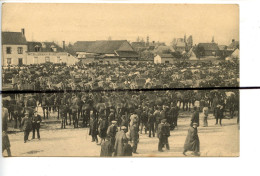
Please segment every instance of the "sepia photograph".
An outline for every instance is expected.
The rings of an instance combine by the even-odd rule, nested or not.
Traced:
[[[176,4],[84,3],[73,4],[59,3],[3,3],[2,8],[1,60],[2,64],[2,157],[9,157],[240,157],[240,54],[239,21],[240,16],[238,4]]]

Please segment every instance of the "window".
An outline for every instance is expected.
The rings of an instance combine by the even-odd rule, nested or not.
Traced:
[[[34,48],[35,52],[39,52],[40,50],[40,46],[38,45],[37,44]]]
[[[11,58],[7,58],[7,64],[10,65],[11,65]]]
[[[18,54],[23,54],[23,48],[22,47],[18,47],[17,50]]]
[[[48,55],[46,58],[45,56],[45,60],[46,64],[48,62],[50,62],[50,57]]]
[[[11,54],[12,50],[11,51],[11,47],[7,47],[6,49],[6,53],[9,54]]]
[[[169,61],[165,61],[166,64],[169,64]]]

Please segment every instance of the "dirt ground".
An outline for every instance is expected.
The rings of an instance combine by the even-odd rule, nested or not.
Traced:
[[[23,141],[23,133],[20,132],[9,134],[9,140],[10,138],[12,156],[85,156],[96,157],[100,155],[100,145],[96,145],[96,143],[91,142],[91,136],[88,135],[89,129],[87,128],[83,128],[73,129],[71,125],[66,129],[59,129],[60,125],[59,123],[43,123],[41,130],[41,140],[35,139],[25,143]],[[198,129],[198,133],[200,141],[201,157],[214,156],[239,156],[239,135],[240,131],[237,122],[237,118],[231,119],[223,119],[222,126],[218,125],[215,125],[215,118],[210,114],[208,121],[210,127],[202,127],[202,116],[200,116],[200,126]],[[172,157],[183,157],[182,150],[183,152],[183,147],[186,137],[189,125],[191,114],[181,113],[178,123],[178,128],[171,132],[171,136],[169,138],[170,150],[164,150],[164,152],[158,152],[158,138],[156,137],[149,138],[147,134],[140,134],[140,138],[137,150],[138,154],[133,154],[134,157],[165,157],[163,156]],[[5,156],[7,155],[6,151],[2,154]],[[32,133],[30,133],[29,139],[31,139]],[[193,156],[190,152],[187,156]]]

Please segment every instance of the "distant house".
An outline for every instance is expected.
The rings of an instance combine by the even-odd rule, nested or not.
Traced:
[[[219,56],[223,58],[224,58],[228,55],[227,46],[225,45],[218,45],[219,49]]]
[[[153,52],[156,54],[170,54],[171,52],[175,52],[174,48],[171,46],[159,46],[155,48]]]
[[[64,50],[65,46],[62,48],[53,42],[27,42],[28,47],[27,60],[27,64],[35,64],[50,63],[54,63],[58,64],[65,63],[69,65],[73,64],[77,61],[76,58],[71,55]]]
[[[157,64],[166,64],[168,63],[173,64],[175,59],[171,54],[157,54],[154,58],[154,63]]]
[[[141,51],[142,51],[148,48],[147,46],[146,48],[146,43],[143,41],[139,42],[132,42],[131,44],[134,50],[138,52]]]
[[[213,56],[214,57],[218,56],[219,52],[219,48],[217,43],[212,42],[210,43],[200,43],[196,46],[204,49],[204,55],[205,57],[209,56]]]
[[[186,44],[184,40],[177,40],[177,42],[175,48],[176,51],[182,53],[185,51],[186,51]]]
[[[239,49],[239,41],[235,41],[235,39],[232,39],[232,43],[227,47],[227,50],[232,51],[236,51],[234,50]]]
[[[2,32],[2,66],[15,65],[22,65],[27,63],[27,46],[25,34],[25,30],[23,29],[22,28],[21,32]]]
[[[124,40],[104,40],[100,41],[79,41],[75,43],[73,47],[77,57],[79,59],[85,58],[87,54],[94,54],[96,55],[96,59],[100,62],[117,62],[125,60],[137,60],[139,57],[138,53],[135,51],[128,41]]]

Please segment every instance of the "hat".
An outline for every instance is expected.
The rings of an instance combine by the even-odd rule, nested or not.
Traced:
[[[162,119],[161,122],[163,123],[167,122],[167,119]]]
[[[121,126],[121,130],[123,130],[128,129],[124,126]]]
[[[116,124],[118,122],[114,120],[113,122],[112,120],[112,124]]]

